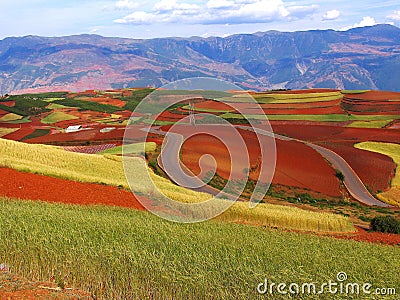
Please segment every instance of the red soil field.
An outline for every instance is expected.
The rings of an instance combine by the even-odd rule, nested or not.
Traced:
[[[324,101],[309,103],[299,103],[287,104],[289,103],[279,104],[275,103],[271,104],[261,104],[259,105],[263,110],[266,114],[343,114],[345,113],[340,106],[340,100],[331,100],[333,101],[323,102]],[[259,113],[255,104],[241,103],[233,103],[234,108],[227,104],[222,102],[216,101],[207,100],[207,101],[196,103],[195,108],[200,109],[211,109],[225,111],[232,111],[239,110],[243,113],[252,114]]]
[[[188,117],[188,115],[180,114],[176,114],[172,113],[169,111],[163,111],[157,118],[157,120],[162,121],[171,121],[175,122],[178,121],[183,118]]]
[[[4,101],[0,102],[0,104],[2,104],[9,107],[13,107],[15,105],[15,101],[5,101],[3,102]]]
[[[195,103],[195,108],[206,109],[210,109],[226,111],[232,111],[235,109],[230,106],[230,105],[224,103],[224,102],[208,100],[207,101],[199,102],[200,103]],[[238,105],[243,105],[245,104],[234,103],[235,107],[240,106]]]
[[[270,109],[276,109],[274,108],[281,109],[295,109],[316,108],[326,108],[336,106],[340,106],[341,101],[339,98],[338,100],[326,101],[311,102],[297,103],[275,103],[261,104],[259,105],[263,108]]]
[[[362,228],[356,226],[357,232],[353,234],[347,235],[337,235],[333,236],[336,238],[343,239],[349,239],[358,241],[363,242],[367,242],[380,244],[395,245],[399,245],[400,243],[400,234],[392,234],[377,232],[370,232]]]
[[[34,174],[21,172],[7,168],[0,168],[0,194],[2,196],[31,200],[40,200],[48,202],[53,202],[84,205],[105,205],[125,207],[139,209],[144,209],[131,192],[125,190],[121,190],[116,187],[87,183],[83,183]]]
[[[327,163],[316,151],[300,143],[277,140],[277,164],[273,183],[307,189],[333,197],[340,196],[340,184],[333,169]],[[194,136],[185,141],[182,151],[182,160],[196,175],[199,171],[198,160],[204,154],[212,154],[218,163],[217,172],[220,176],[227,178],[229,176],[230,164],[230,159],[227,150],[222,143],[211,137],[203,134]],[[250,179],[258,179],[259,168],[257,166],[260,150],[254,133],[240,130],[240,133],[243,137],[247,145],[250,152],[250,167],[256,170],[250,174]],[[238,167],[238,171],[249,166],[244,165]],[[233,151],[241,151],[241,149],[233,149]],[[222,128],[222,135],[224,130]]]
[[[34,132],[35,130],[34,128],[30,127],[22,127],[22,128],[16,131],[2,137],[5,139],[13,140],[18,141],[25,137],[26,136]]]
[[[323,145],[325,147],[335,152],[344,158],[354,170],[366,186],[376,194],[379,190],[384,191],[390,188],[390,182],[395,173],[396,165],[389,157],[381,154],[359,149],[353,147],[353,142],[343,142],[339,143],[330,143]]]
[[[333,106],[329,107],[316,107],[312,108],[294,109],[263,109],[264,113],[268,115],[291,114],[296,114],[300,115],[302,114],[309,115],[313,115],[334,114],[343,114],[345,113],[341,107],[339,106]],[[250,114],[251,114],[251,110],[248,110]]]
[[[353,141],[354,143],[364,141],[378,141],[385,142],[400,143],[400,132],[399,130],[375,128],[349,128],[338,126],[324,126],[308,124],[304,124],[304,122],[291,123],[289,122],[276,122],[272,121],[271,125],[275,133],[282,134],[299,139],[313,142],[322,141],[328,141],[332,142],[343,141]]]
[[[393,114],[397,115],[400,114],[400,93],[396,92],[376,91],[371,91],[366,93],[354,94],[348,94],[344,96],[342,105],[344,109],[356,114]],[[394,101],[388,101],[390,100],[396,100]]]
[[[370,100],[374,101],[374,100],[378,101],[385,100],[399,100],[400,102],[400,94],[399,92],[381,91],[368,91],[368,92],[356,94],[346,94],[345,97],[349,99]]]
[[[301,143],[297,142],[276,140],[277,148],[277,164],[273,183],[302,188],[322,193],[322,194],[335,197],[341,195],[340,190],[340,184],[333,169],[328,164],[316,151]]]

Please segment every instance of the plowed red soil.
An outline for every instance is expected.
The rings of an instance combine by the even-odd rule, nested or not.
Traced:
[[[392,234],[377,232],[370,232],[362,228],[356,226],[357,232],[353,234],[347,235],[337,235],[334,237],[341,239],[349,239],[358,241],[374,243],[392,245],[400,245],[400,234]]]
[[[273,183],[307,189],[330,196],[340,196],[340,184],[335,175],[334,171],[328,164],[317,152],[301,143],[276,140],[277,150],[277,163]],[[185,164],[197,174],[200,170],[198,163],[200,157],[204,154],[211,154],[216,159],[218,166],[217,173],[224,178],[228,178],[231,164],[229,154],[224,145],[215,138],[209,136],[204,134],[194,136],[185,141],[182,151],[182,159]],[[240,130],[240,134],[244,137],[250,155],[250,167],[255,170],[250,174],[250,178],[257,179],[259,174],[258,160],[260,152],[258,142],[253,132]],[[249,167],[245,165],[241,165],[236,168],[239,172]],[[243,151],[243,149],[232,149],[231,152],[236,151]],[[224,134],[223,127],[220,134]]]
[[[115,187],[96,184],[77,182],[35,174],[21,172],[7,168],[0,168],[0,195],[13,198],[17,198],[31,200],[40,200],[48,202],[53,202],[84,205],[105,205],[116,206],[139,209],[144,209],[143,207],[133,195],[130,191],[119,189]]]
[[[5,136],[3,136],[3,138],[11,140],[19,141],[20,140],[26,136],[34,132],[35,130],[34,128],[26,126],[27,127],[22,127],[22,128],[16,131]]]
[[[316,115],[327,114],[343,114],[345,113],[341,108],[340,106],[332,106],[330,107],[316,107],[312,108],[290,109],[263,109],[265,114],[270,115],[288,114],[309,115],[313,115],[318,114]]]
[[[346,94],[345,97],[351,99],[369,100],[373,101],[375,100],[379,101],[386,100],[399,100],[400,102],[400,94],[399,92],[381,91],[368,91],[368,92],[356,94]]]
[[[369,92],[357,94],[348,94],[344,96],[343,101],[343,107],[353,113],[358,114],[385,114],[398,115],[400,112],[400,93],[396,92],[376,91],[369,91]]]
[[[317,108],[324,108],[336,106],[340,106],[340,104],[341,100],[339,98],[338,100],[324,101],[313,102],[295,103],[275,103],[261,104],[259,105],[263,108],[272,109],[278,108],[279,109],[296,109]]]
[[[157,120],[164,121],[171,121],[176,122],[183,118],[188,117],[188,115],[178,114],[171,113],[170,111],[164,111],[164,112],[160,114],[157,118]]]
[[[272,125],[275,133],[283,134],[303,140],[315,142],[327,148],[332,150],[343,157],[355,171],[361,179],[373,192],[384,191],[389,188],[390,182],[394,175],[395,165],[393,161],[388,157],[378,153],[357,149],[353,145],[356,143],[364,141],[375,141],[400,143],[400,131],[391,129],[346,128],[334,126],[292,125],[276,125]]]
[[[375,193],[379,191],[385,191],[390,188],[390,183],[395,174],[396,164],[388,157],[381,154],[355,148],[352,142],[342,142],[340,143],[330,143],[324,144],[325,147],[335,152],[344,158],[354,170],[366,186]]]
[[[289,122],[271,122],[271,125],[275,133],[284,134],[302,140],[314,142],[323,141],[335,142],[348,141],[358,142],[367,141],[376,141],[385,142],[400,143],[400,131],[395,129],[367,128],[349,128],[338,126],[324,126],[298,123],[292,124]]]
[[[3,101],[5,102],[0,102],[0,104],[2,104],[9,107],[13,107],[15,105],[15,101]]]

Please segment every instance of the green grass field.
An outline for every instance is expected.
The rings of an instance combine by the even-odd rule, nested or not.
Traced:
[[[63,112],[56,112],[58,111],[54,112],[49,115],[41,120],[42,123],[47,124],[52,124],[63,121],[78,119],[78,117],[67,114]]]
[[[149,213],[120,208],[88,207],[13,200],[0,197],[0,261],[8,264],[13,272],[32,280],[48,280],[53,277],[59,286],[73,286],[89,292],[97,299],[266,299],[268,295],[258,296],[256,286],[266,278],[274,282],[297,283],[312,282],[320,284],[330,281],[337,282],[336,275],[340,272],[348,273],[348,282],[369,283],[375,287],[393,287],[399,290],[400,274],[396,266],[400,266],[400,248],[281,231],[237,224],[229,224],[213,221],[196,224],[176,224],[156,217]],[[296,299],[341,299],[328,294],[323,297],[314,298],[310,295],[298,295]],[[377,299],[375,295],[363,295],[361,299]],[[275,294],[273,299],[290,299]],[[378,299],[394,299],[382,297]]]
[[[0,165],[22,171],[56,177],[83,182],[101,183],[109,185],[118,186],[129,189],[122,163],[122,157],[108,154],[98,155],[68,152],[60,148],[46,145],[28,144],[0,139]],[[354,227],[348,218],[339,215],[313,212],[299,209],[294,207],[289,207],[266,204],[260,204],[251,210],[245,202],[236,202],[232,207],[218,218],[223,221],[236,222],[245,222],[257,225],[268,226],[299,230],[329,232],[347,232],[354,231]],[[156,175],[150,171],[150,177],[161,191],[170,198],[180,202],[189,203],[202,202],[211,198],[208,194],[200,193],[177,186],[166,179]],[[129,157],[129,171],[135,175],[135,184],[131,187],[135,192],[150,195],[155,194],[155,188],[146,181],[147,175],[143,173],[146,167],[144,160],[138,157]],[[226,200],[217,200],[217,205]]]
[[[64,97],[50,97],[48,98],[43,98],[42,100],[46,102],[51,102],[59,100],[62,100],[66,98]]]
[[[99,153],[100,154],[122,155],[122,150],[124,147],[124,153],[127,154],[141,154],[143,151],[143,143],[136,143],[134,144],[128,144],[123,146],[119,146],[105,150]],[[146,142],[145,147],[145,152],[154,152],[156,148],[156,144],[153,142]]]
[[[346,94],[360,94],[365,93],[371,90],[342,90],[341,93]]]
[[[221,112],[222,113],[229,112],[234,110],[233,107],[230,111],[229,109],[227,110],[222,110],[207,108],[203,108],[195,107],[195,110],[199,112],[204,112],[217,113]],[[182,107],[182,109],[189,110],[190,110],[190,106],[188,105],[186,105]]]
[[[356,115],[334,114],[326,114],[322,115],[267,115],[268,120],[278,120],[306,121],[329,122],[334,122],[357,121],[383,121],[389,122],[394,119],[387,115]],[[243,119],[246,117],[250,119],[263,120],[267,119],[265,115],[246,115],[244,116],[239,114],[233,113],[226,113],[220,116],[226,119]]]
[[[70,108],[70,107],[59,104],[52,103],[48,105],[47,108],[54,110],[58,109],[69,108]],[[59,100],[61,99],[57,99],[53,101]]]

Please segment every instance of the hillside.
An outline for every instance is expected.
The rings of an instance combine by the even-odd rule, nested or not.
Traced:
[[[168,82],[182,78],[202,76],[221,78],[235,83],[242,87],[256,89],[273,89],[284,88],[291,89],[312,88],[363,89],[400,90],[400,29],[390,25],[378,25],[370,27],[357,28],[346,31],[335,31],[331,30],[298,32],[283,32],[271,31],[252,34],[240,34],[222,38],[218,37],[202,38],[165,38],[142,40],[103,37],[96,35],[83,35],[53,38],[33,36],[6,38],[0,42],[0,86],[2,94],[20,91],[29,92],[33,89],[41,91],[98,89],[149,86],[160,86]]]

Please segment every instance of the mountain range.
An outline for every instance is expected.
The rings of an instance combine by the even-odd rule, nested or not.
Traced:
[[[78,35],[62,37],[49,37],[31,36],[6,38],[0,41],[0,94],[38,91],[77,90],[152,86],[159,87],[171,81],[189,77],[213,77],[230,81],[244,88],[257,90],[276,89],[328,88],[349,89],[374,89],[400,91],[400,28],[385,24],[351,29],[347,31],[321,30],[294,32],[284,32],[272,31],[249,34],[239,34],[226,37],[208,37],[140,39],[117,38],[94,35]]]

